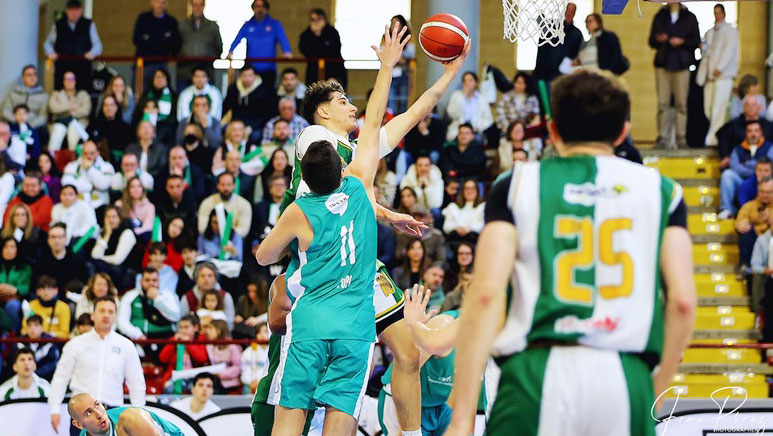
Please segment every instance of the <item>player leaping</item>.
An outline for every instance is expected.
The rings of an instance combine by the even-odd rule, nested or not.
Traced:
[[[342,174],[342,161],[332,142],[322,139],[309,144],[300,162],[304,181],[311,192],[289,206],[255,253],[259,263],[265,265],[277,262],[288,249],[294,252],[288,269],[287,290],[293,306],[286,318],[286,332],[272,394],[276,395],[278,402],[272,436],[296,436],[301,433],[307,411],[318,406],[327,407],[323,435],[350,435],[354,433],[368,378],[375,336],[373,296],[373,278],[376,273],[376,206],[373,185],[378,163],[378,136],[386,105],[393,68],[401,56],[406,40],[401,41],[404,31],[398,33],[396,28],[390,33],[387,28],[383,50],[374,47],[381,63],[361,134],[359,152]]]

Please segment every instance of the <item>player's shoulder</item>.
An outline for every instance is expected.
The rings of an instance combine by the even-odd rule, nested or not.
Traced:
[[[304,128],[298,135],[296,142],[296,152],[300,158],[311,143],[323,140],[330,142],[335,145],[337,141],[336,135],[331,131],[325,127],[320,125],[311,125]]]

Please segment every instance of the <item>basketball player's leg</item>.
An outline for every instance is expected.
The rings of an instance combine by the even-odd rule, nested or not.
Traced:
[[[419,350],[414,341],[409,329],[404,320],[400,319],[386,328],[379,336],[392,352],[394,359],[391,380],[392,394],[400,425],[404,432],[420,431],[421,421],[421,395]]]
[[[252,404],[251,411],[251,418],[254,430],[254,436],[271,436],[274,420],[275,406],[265,403],[256,402]]]
[[[303,429],[306,418],[306,410],[304,409],[293,408],[293,409],[288,408],[281,406],[276,406],[275,424],[271,434],[273,436],[296,436],[300,435]]]
[[[272,432],[272,436],[297,436],[302,433],[306,417],[306,411],[315,409],[314,398],[320,379],[331,361],[328,341],[318,340],[308,340],[284,345],[275,377],[278,388],[272,395],[271,403],[275,399],[278,403],[276,407]]]
[[[392,396],[386,391],[387,387],[386,386],[380,390],[378,405],[378,417],[383,436],[400,436],[400,427],[398,421],[396,408]]]

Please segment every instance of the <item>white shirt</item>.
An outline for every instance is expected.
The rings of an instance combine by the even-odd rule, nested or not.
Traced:
[[[267,374],[268,368],[268,348],[257,346],[255,349],[248,347],[243,351],[241,360],[242,362],[242,372],[240,378],[243,384],[248,385],[253,381],[259,381]]]
[[[47,398],[51,387],[49,382],[33,373],[32,376],[34,381],[27,390],[22,390],[18,384],[18,375],[14,375],[11,379],[0,385],[0,402],[8,400],[35,398]]]
[[[193,400],[193,396],[189,396],[189,397],[170,403],[170,406],[185,413],[193,419],[197,421],[203,417],[217,412],[222,409],[219,407],[210,400],[207,401],[202,409],[197,413],[192,411],[191,404]]]
[[[89,204],[82,200],[78,199],[74,204],[69,207],[65,206],[61,203],[54,205],[51,212],[51,225],[58,222],[63,222],[66,226],[66,236],[68,246],[72,238],[79,238],[87,233],[91,227],[96,227],[91,238],[96,238],[99,234],[99,228],[94,210]]]
[[[85,201],[95,209],[101,206],[110,204],[109,192],[112,175],[116,172],[110,163],[103,161],[101,157],[97,157],[96,161],[88,170],[84,171],[81,167],[81,160],[72,161],[66,165],[61,181],[62,186],[70,184],[74,185],[77,189],[79,198]]]
[[[141,363],[135,346],[129,339],[112,331],[103,339],[93,330],[74,338],[66,343],[51,383],[51,391],[48,402],[52,414],[59,414],[61,404],[64,399],[68,381],[73,394],[89,393],[105,404],[112,406],[119,406],[123,404],[123,391],[124,379],[129,387],[130,401],[133,406],[145,406],[145,382]]]

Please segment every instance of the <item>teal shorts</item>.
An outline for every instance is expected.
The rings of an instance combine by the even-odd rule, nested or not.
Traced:
[[[312,340],[289,344],[282,354],[278,370],[278,404],[284,408],[313,410],[317,407],[330,406],[352,416],[356,419],[359,415],[368,380],[373,347],[373,343],[367,341],[338,339],[340,340]]]
[[[446,403],[441,405],[421,408],[421,430],[423,436],[443,436],[450,423],[452,414],[452,410]],[[383,387],[379,394],[378,409],[378,416],[383,436],[398,436],[401,434],[397,420],[397,416],[392,397]]]

